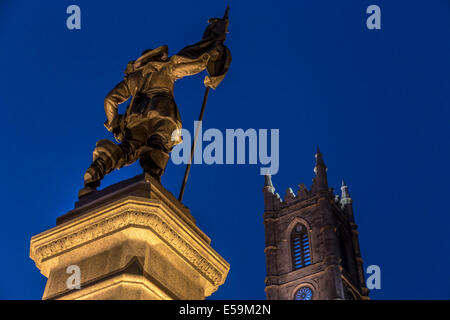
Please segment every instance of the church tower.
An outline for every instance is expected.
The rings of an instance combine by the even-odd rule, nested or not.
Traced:
[[[333,190],[328,187],[327,176],[327,167],[318,148],[316,155],[315,175],[310,191],[302,182],[296,196],[289,187],[283,201],[275,191],[270,176],[266,176],[263,190],[264,202],[265,247],[267,276],[265,280],[266,285],[267,300],[298,300],[369,299],[368,295],[369,291],[366,287],[362,260],[359,245],[358,233],[353,214],[352,201],[346,184],[342,180],[341,195],[334,195]]]

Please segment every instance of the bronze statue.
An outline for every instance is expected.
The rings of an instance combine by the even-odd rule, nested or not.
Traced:
[[[174,146],[182,141],[179,133],[182,126],[180,115],[173,94],[174,82],[183,77],[196,74],[206,69],[208,73],[204,82],[205,86],[215,89],[224,77],[231,62],[231,55],[229,50],[224,44],[229,23],[228,8],[223,18],[214,18],[210,19],[201,41],[193,45],[186,47],[172,57],[168,57],[168,46],[161,46],[155,49],[145,50],[137,60],[129,62],[125,71],[125,77],[105,98],[104,104],[107,120],[104,126],[112,133],[119,144],[104,139],[97,142],[93,155],[93,162],[84,175],[84,188],[79,191],[80,198],[96,190],[104,176],[114,170],[131,164],[138,160],[145,173],[150,175],[160,182],[169,158],[169,154]],[[131,96],[131,101],[124,115],[118,115],[118,105],[128,100]]]

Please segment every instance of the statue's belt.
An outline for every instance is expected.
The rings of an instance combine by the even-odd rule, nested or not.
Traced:
[[[173,93],[171,91],[167,90],[150,90],[146,91],[141,91],[136,94],[136,98],[139,98],[145,96],[149,98],[152,98],[158,96],[165,96],[174,99]]]

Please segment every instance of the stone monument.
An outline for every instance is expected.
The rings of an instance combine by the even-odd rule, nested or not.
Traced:
[[[48,278],[42,299],[128,299],[133,300],[156,299],[204,299],[216,291],[225,280],[230,266],[210,245],[211,241],[197,226],[190,210],[161,185],[161,180],[171,149],[181,139],[173,134],[181,128],[179,112],[173,97],[174,80],[207,69],[208,73],[204,83],[206,87],[215,89],[227,72],[231,59],[230,51],[223,44],[228,26],[228,8],[224,18],[212,18],[200,42],[185,48],[169,59],[167,46],[144,51],[141,57],[129,63],[125,71],[125,78],[105,98],[106,128],[113,133],[119,144],[106,139],[98,141],[93,156],[94,160],[84,176],[85,187],[81,189],[75,208],[57,219],[55,227],[31,237],[30,255],[43,275]],[[104,175],[138,160],[145,173],[100,190],[97,190]],[[131,101],[124,115],[117,114],[118,105],[131,97]]]

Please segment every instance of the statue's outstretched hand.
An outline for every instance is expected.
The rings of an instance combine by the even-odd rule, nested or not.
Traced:
[[[217,40],[225,40],[228,27],[228,19],[215,18],[211,18],[211,19],[207,21],[209,22],[209,26],[207,27],[203,36],[204,40],[206,38],[214,38]]]

